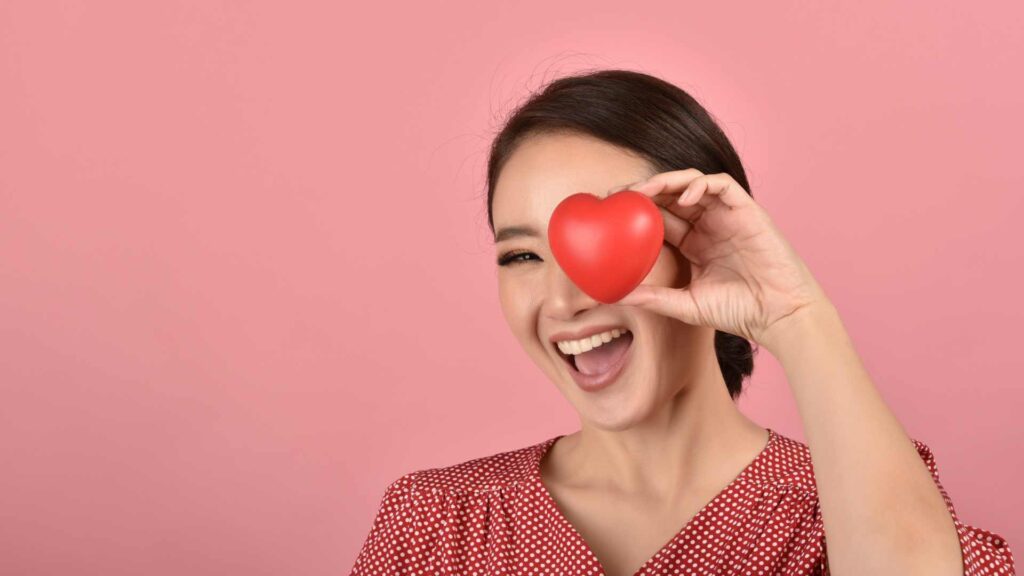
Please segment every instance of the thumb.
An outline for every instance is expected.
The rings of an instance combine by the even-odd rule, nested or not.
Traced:
[[[638,285],[634,290],[615,303],[617,304],[635,306],[677,319],[688,324],[698,325],[698,311],[694,300],[688,288],[675,288],[646,285]]]

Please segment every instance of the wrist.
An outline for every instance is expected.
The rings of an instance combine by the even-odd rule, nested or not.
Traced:
[[[758,345],[769,351],[772,355],[781,360],[788,350],[795,348],[802,348],[811,339],[822,337],[841,325],[838,312],[834,305],[828,300],[819,300],[801,307],[792,313],[772,324],[757,340]]]

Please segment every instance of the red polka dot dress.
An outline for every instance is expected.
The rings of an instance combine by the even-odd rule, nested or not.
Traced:
[[[602,565],[572,524],[565,518],[541,480],[540,461],[560,435],[534,445],[439,468],[407,473],[387,486],[371,528],[350,576],[393,575],[563,575],[596,576],[605,574]],[[769,429],[768,444],[749,465],[636,571],[634,575],[828,575],[827,547],[808,446]],[[945,489],[941,485],[930,449],[918,440],[913,441],[944,498],[959,535],[966,576],[1014,574],[1014,562],[1008,543],[999,535],[961,522]]]

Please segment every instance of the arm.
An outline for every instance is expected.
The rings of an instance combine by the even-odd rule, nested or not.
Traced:
[[[830,571],[834,575],[897,574],[963,575],[963,563],[957,532],[942,496],[912,442],[878,392],[862,364],[834,306],[826,301],[797,311],[772,327],[760,343],[781,362],[795,397],[812,457],[825,531],[828,537]]]

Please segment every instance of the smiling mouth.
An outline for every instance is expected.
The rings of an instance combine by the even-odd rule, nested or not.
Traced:
[[[554,348],[557,353],[571,370],[573,372],[580,373],[576,360],[578,355],[564,353],[556,344]],[[623,335],[618,338],[623,338],[623,341],[627,343],[627,346],[631,346],[633,342],[633,335],[631,330],[623,330]],[[607,342],[602,346],[607,346]]]

